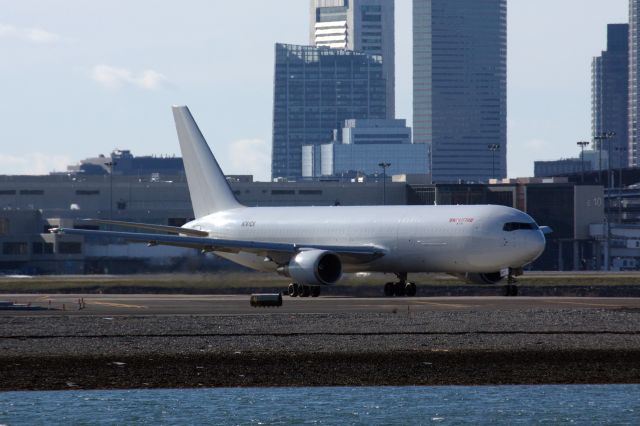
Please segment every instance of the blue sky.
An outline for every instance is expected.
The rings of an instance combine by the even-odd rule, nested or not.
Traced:
[[[129,149],[136,155],[180,155],[170,110],[172,103],[189,105],[226,174],[254,174],[259,180],[269,179],[272,111],[273,56],[274,42],[308,44],[308,0],[163,1],[81,0],[0,0],[0,174],[43,174],[53,170],[59,171],[83,158],[111,152],[114,148]],[[577,152],[576,141],[590,138],[590,60],[606,47],[606,23],[628,22],[628,0],[509,0],[508,139],[509,177],[528,176],[533,173],[533,160],[574,156]],[[412,121],[411,30],[411,1],[396,0],[397,116]]]

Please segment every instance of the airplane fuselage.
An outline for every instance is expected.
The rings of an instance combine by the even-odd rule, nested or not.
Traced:
[[[59,228],[52,231],[72,235],[109,237],[146,243],[150,246],[165,245],[195,249],[205,253],[211,252],[252,269],[275,272],[292,279],[287,290],[291,297],[320,296],[320,286],[336,284],[344,272],[379,272],[396,274],[398,281],[384,284],[385,296],[416,296],[416,284],[407,280],[410,272],[440,272],[454,274],[469,282],[484,284],[496,283],[508,275],[507,295],[515,295],[514,276],[541,255],[545,247],[544,233],[552,232],[550,228],[540,229],[530,216],[513,208],[491,205],[441,206],[281,207],[245,207],[237,199],[187,106],[173,106],[173,113],[195,218],[181,228],[165,225],[94,219],[94,223],[138,229],[145,232],[130,232]]]
[[[209,232],[210,237],[235,240],[294,243],[300,246],[329,245],[372,246],[381,248],[387,254],[368,263],[344,264],[344,272],[407,272],[493,273],[506,268],[519,268],[532,262],[541,254],[545,246],[545,237],[531,217],[517,209],[492,205],[446,206],[274,207],[240,208],[218,212],[188,223],[185,227]],[[244,252],[238,253],[215,252],[220,256],[253,269],[264,271],[275,271],[278,266],[275,262],[264,261],[266,257]]]

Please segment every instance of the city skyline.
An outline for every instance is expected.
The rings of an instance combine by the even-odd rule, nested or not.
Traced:
[[[629,159],[629,165],[632,167],[638,167],[640,160],[640,152],[638,149],[638,134],[637,129],[640,118],[640,109],[638,104],[640,101],[640,92],[638,88],[638,82],[640,62],[638,35],[640,28],[638,27],[640,16],[640,2],[637,0],[630,0],[629,21],[629,49],[628,53],[629,57],[629,80],[628,104],[629,108],[628,115],[628,142],[627,146]]]
[[[360,51],[367,53],[383,56],[383,71],[387,89],[387,119],[395,119],[395,0],[310,0],[309,45]]]
[[[607,152],[607,166],[617,169],[628,166],[628,129],[629,121],[628,104],[629,82],[629,24],[609,24],[608,29],[607,49],[603,51],[601,55],[594,57],[592,67],[593,71],[592,96],[592,139],[594,140],[593,149]],[[602,139],[602,135],[613,135],[607,139]]]
[[[115,148],[129,149],[137,155],[178,153],[178,145],[171,125],[170,104],[189,103],[227,174],[253,173],[261,181],[269,177],[273,93],[273,47],[276,42],[308,44],[308,2],[281,0],[276,8],[264,2],[241,1],[223,6],[194,1],[184,5],[158,5],[145,0],[131,4],[120,1],[87,3],[76,0],[62,0],[45,4],[28,0],[8,4],[0,27],[0,44],[5,60],[0,67],[0,74],[5,82],[1,111],[4,118],[0,131],[4,149],[0,157],[0,174],[44,173],[101,153],[107,154]],[[596,0],[536,1],[510,0],[509,5],[508,41],[509,177],[533,175],[533,160],[576,156],[575,141],[590,137],[590,61],[606,47],[606,24],[628,22],[628,0],[601,2]],[[396,117],[408,119],[412,127],[411,24],[411,2],[396,2]],[[286,26],[272,23],[287,22]]]
[[[275,50],[276,56],[274,90],[273,149],[271,165],[271,179],[299,180],[302,176],[302,147],[309,144],[316,145],[331,142],[334,129],[341,129],[341,123],[349,119],[384,119],[386,115],[386,88],[381,57],[360,52],[322,47],[277,44]]]
[[[455,0],[414,0],[413,19],[413,46],[414,104],[413,117],[414,143],[423,143],[429,145],[431,154],[430,169],[433,182],[442,183],[471,182],[487,182],[491,179],[506,177],[507,129],[507,0]]]

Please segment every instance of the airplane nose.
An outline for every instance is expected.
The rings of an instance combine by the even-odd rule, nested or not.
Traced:
[[[545,249],[546,245],[546,240],[544,235],[540,230],[539,232],[531,233],[529,236],[527,243],[528,253],[529,251],[530,262],[536,259],[542,254]]]

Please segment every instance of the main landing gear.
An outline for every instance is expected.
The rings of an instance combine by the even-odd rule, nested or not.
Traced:
[[[384,292],[385,296],[390,297],[396,296],[398,297],[405,296],[410,297],[414,297],[417,292],[417,288],[416,284],[411,282],[407,282],[407,273],[396,273],[399,281],[397,282],[389,282],[385,284],[384,288]]]
[[[514,284],[518,283],[515,277],[515,271],[511,269],[509,269],[509,275],[508,273],[507,284],[503,287],[505,287],[505,296],[509,297],[513,297],[518,296],[518,287]]]
[[[311,286],[295,283],[291,283],[288,287],[288,295],[291,297],[319,297],[321,293],[321,286]]]

